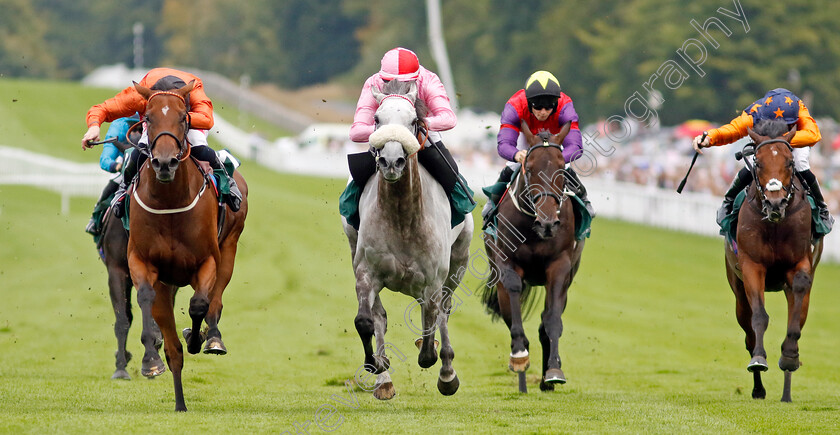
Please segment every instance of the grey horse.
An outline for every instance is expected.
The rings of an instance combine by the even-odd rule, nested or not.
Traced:
[[[443,395],[453,395],[459,387],[459,381],[452,364],[454,352],[450,343],[448,325],[453,290],[457,288],[468,260],[473,228],[473,217],[467,213],[465,221],[452,228],[450,206],[443,188],[418,162],[416,153],[420,148],[417,132],[425,114],[425,106],[417,97],[417,84],[394,81],[386,83],[381,92],[374,87],[372,91],[379,105],[375,115],[378,127],[370,137],[371,150],[374,154],[377,168],[376,174],[365,184],[359,204],[360,224],[358,232],[343,219],[344,230],[349,240],[356,282],[356,292],[359,305],[355,325],[364,347],[366,371],[379,375],[373,390],[374,397],[385,401],[396,394],[388,370],[390,362],[385,354],[387,319],[379,294],[384,287],[410,296],[422,311],[422,333],[415,343],[419,348],[418,364],[424,368],[432,367],[438,359],[435,336],[436,328],[440,329],[440,356],[442,364],[437,385]],[[375,335],[376,349],[371,345]]]

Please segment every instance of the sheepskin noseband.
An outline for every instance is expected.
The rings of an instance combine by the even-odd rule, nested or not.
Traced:
[[[405,126],[396,124],[388,124],[381,127],[372,133],[369,138],[369,142],[371,146],[377,149],[382,149],[387,142],[394,141],[399,142],[402,146],[407,155],[412,155],[420,150],[420,145],[418,140]]]

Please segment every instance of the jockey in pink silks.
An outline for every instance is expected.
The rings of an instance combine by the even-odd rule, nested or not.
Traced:
[[[367,143],[376,126],[374,116],[379,105],[372,92],[372,88],[382,89],[386,82],[396,80],[404,82],[413,81],[417,84],[417,99],[423,101],[429,110],[425,120],[425,128],[428,138],[424,148],[417,153],[418,161],[441,185],[449,198],[452,214],[452,227],[462,222],[465,214],[471,212],[475,205],[472,199],[472,192],[463,178],[459,173],[457,164],[442,142],[440,132],[453,128],[456,124],[457,118],[451,106],[446,90],[438,76],[433,72],[421,66],[415,52],[399,47],[387,52],[382,58],[380,71],[369,77],[365,82],[355,110],[354,121],[350,130],[350,140],[359,143]],[[340,212],[352,226],[358,229],[359,222],[358,209],[358,200],[367,181],[376,171],[375,161],[370,151],[348,155],[352,179],[340,199]]]

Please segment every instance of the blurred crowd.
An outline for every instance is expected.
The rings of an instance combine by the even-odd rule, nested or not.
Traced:
[[[598,155],[598,164],[594,176],[666,189],[674,191],[685,176],[695,152],[692,146],[692,138],[703,130],[677,126],[659,128],[641,131],[619,145],[606,140],[601,143],[615,145],[615,152],[609,156]],[[743,163],[734,157],[750,140],[742,139],[732,144],[704,149],[703,153],[697,160],[684,189],[690,191],[708,193],[721,198]],[[831,119],[817,119],[823,139],[811,149],[810,160],[811,168],[822,185],[824,195],[832,214],[840,213],[840,125]],[[708,128],[717,127],[709,124]]]
[[[593,173],[584,175],[671,190],[675,190],[685,175],[693,157],[692,139],[706,129],[718,127],[705,121],[691,120],[681,125],[668,127],[659,125],[646,129],[637,124],[631,124],[628,138],[620,142],[613,142],[605,136],[603,122],[585,126],[583,130],[592,133],[598,132],[597,139],[604,153],[588,148],[597,157]],[[506,162],[496,153],[496,136],[498,132],[499,115],[492,113],[478,113],[463,111],[459,115],[459,125],[454,129],[444,133],[444,140],[462,168],[483,172],[501,170]],[[696,162],[684,190],[707,193],[721,198],[737,172],[744,165],[734,157],[749,141],[743,138],[734,144],[706,149]],[[823,192],[832,214],[840,214],[840,124],[831,119],[817,119],[823,140],[812,148],[810,158],[811,168],[823,186]],[[330,153],[343,154],[364,151],[366,146],[350,142],[347,132],[350,126],[333,124],[322,124],[313,126],[298,138],[283,138],[274,145],[288,148],[315,149]]]

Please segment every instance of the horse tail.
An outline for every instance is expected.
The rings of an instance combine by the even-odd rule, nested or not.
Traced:
[[[486,280],[480,291],[479,296],[486,309],[487,314],[491,316],[491,321],[496,321],[502,318],[502,313],[495,282],[492,283],[488,280]],[[536,303],[535,294],[531,285],[524,285],[520,295],[522,319],[525,320],[529,317]]]
[[[487,314],[491,315],[491,320],[496,321],[500,319],[502,315],[495,283],[491,283],[488,278],[484,283],[480,291],[480,297],[482,302],[485,306]]]

